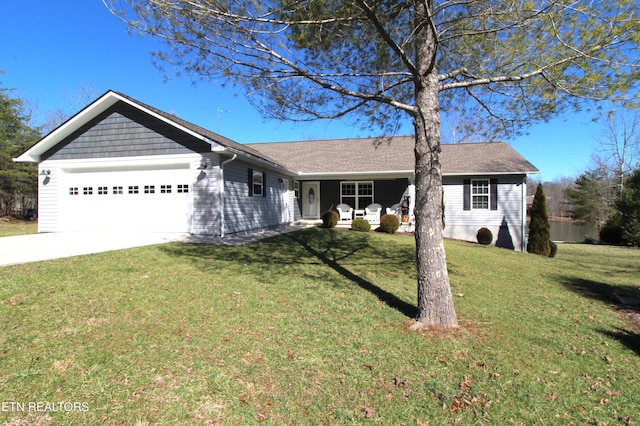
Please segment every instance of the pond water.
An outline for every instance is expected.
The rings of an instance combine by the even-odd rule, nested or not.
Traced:
[[[595,227],[588,226],[582,223],[568,222],[557,222],[549,221],[550,229],[550,240],[558,242],[584,242],[587,236],[591,238],[598,239],[598,232]]]

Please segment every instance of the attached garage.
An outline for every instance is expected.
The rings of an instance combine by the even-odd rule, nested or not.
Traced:
[[[272,226],[287,222],[292,215],[288,201],[290,194],[288,182],[294,174],[254,149],[247,147],[118,93],[110,91],[56,129],[15,160],[39,163],[38,224],[40,232],[100,231],[111,232],[169,232],[214,235]],[[267,177],[262,184],[260,194],[250,193],[254,183],[248,180],[250,170],[259,171],[262,177]]]
[[[188,163],[168,168],[145,170],[125,170],[109,168],[98,171],[83,169],[63,169],[60,178],[61,184],[59,190],[59,223],[61,231],[108,231],[113,229],[152,232],[190,232],[191,183],[193,179]]]

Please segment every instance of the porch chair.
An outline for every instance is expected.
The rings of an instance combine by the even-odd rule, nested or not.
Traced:
[[[382,206],[378,203],[374,203],[369,205],[365,208],[365,212],[364,219],[368,221],[369,223],[374,224],[380,224],[380,215],[382,210]]]
[[[337,204],[336,208],[339,214],[339,221],[351,221],[353,217],[353,208],[347,204]]]
[[[399,203],[397,203],[387,208],[386,209],[386,214],[392,214],[398,216],[399,216],[400,211],[400,207]]]

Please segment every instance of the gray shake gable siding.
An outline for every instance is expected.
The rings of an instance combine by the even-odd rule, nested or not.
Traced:
[[[123,102],[119,102],[114,105],[90,121],[54,147],[43,154],[42,159],[58,160],[139,156],[154,155],[188,154],[194,152],[208,152],[212,148],[205,141],[199,140],[152,116]]]
[[[373,182],[373,201],[387,208],[407,197],[415,198],[413,137],[341,139],[257,144],[241,144],[119,93],[110,91],[66,122],[20,156],[17,161],[39,162],[39,173],[46,172],[46,179],[39,179],[40,230],[46,232],[73,230],[79,220],[85,230],[95,225],[115,229],[137,229],[155,223],[151,230],[163,230],[167,223],[181,222],[171,230],[199,234],[224,234],[272,226],[306,217],[318,217],[341,202],[341,182]],[[527,175],[538,171],[506,143],[442,145],[442,166],[446,223],[445,237],[473,240],[479,227],[488,226],[495,235],[501,234],[517,248],[524,246],[525,199]],[[471,206],[470,182],[480,179],[490,183],[489,207],[483,210]],[[252,194],[252,175],[255,170],[263,175],[263,194]],[[309,208],[310,193],[315,187],[317,210]],[[140,184],[140,194],[127,192],[128,185]],[[130,216],[131,206],[136,206],[143,214]],[[177,194],[178,185],[190,191]],[[143,193],[144,186],[156,190]]]

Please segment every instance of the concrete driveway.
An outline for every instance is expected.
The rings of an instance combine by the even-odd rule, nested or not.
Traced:
[[[6,237],[0,238],[0,266],[6,266],[74,256],[150,245],[166,243],[174,241],[183,241],[187,234],[171,233],[153,233],[79,232],[67,233],[45,233]]]
[[[317,225],[316,221],[301,221],[294,224],[280,226],[268,229],[261,229],[228,235],[224,238],[212,236],[196,236],[182,233],[90,232],[78,232],[44,233],[0,238],[0,267],[87,254],[174,242],[227,245],[233,246],[247,244],[263,239]]]

